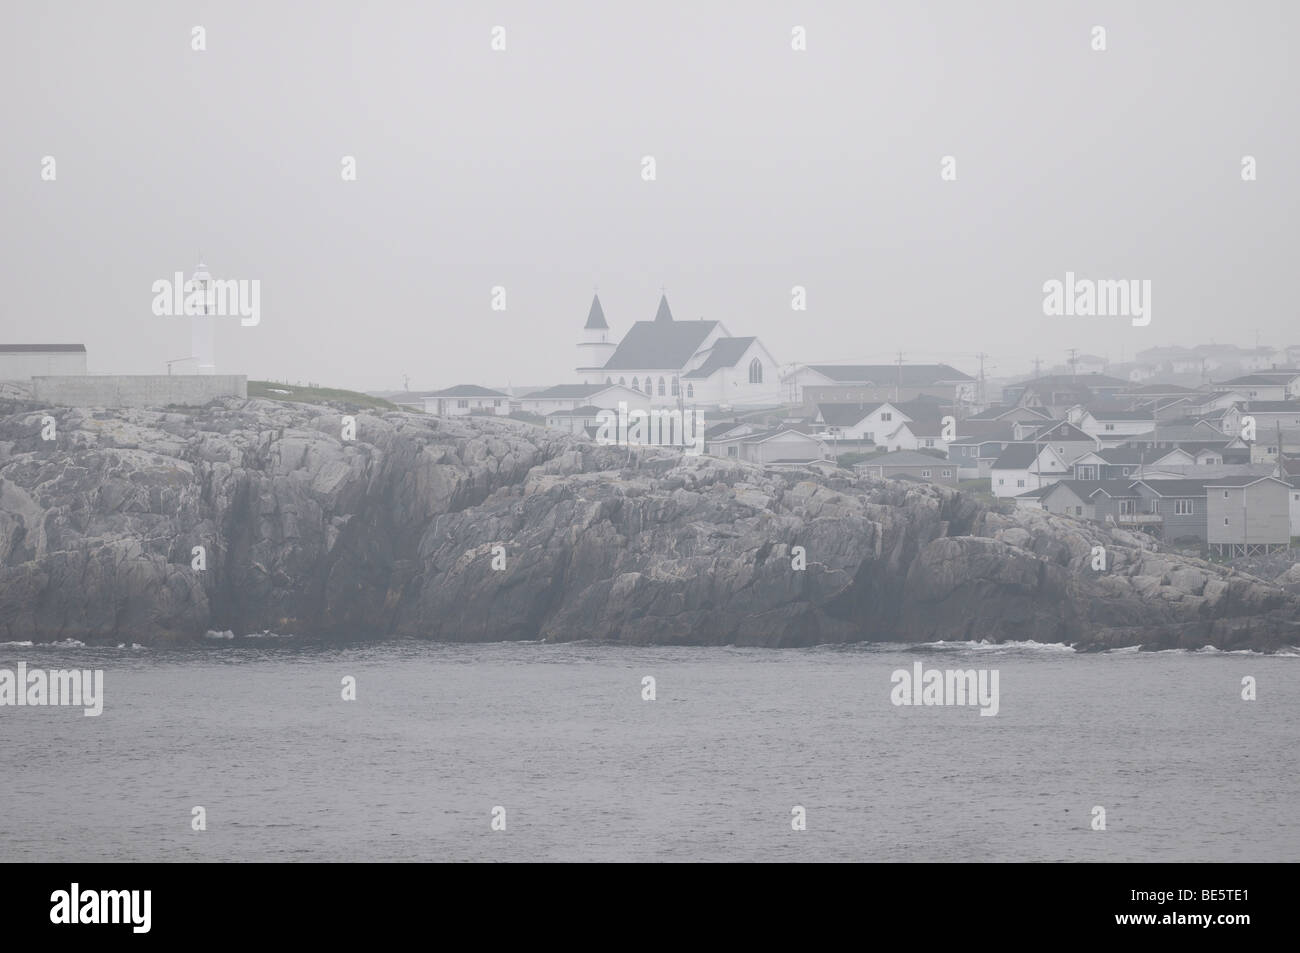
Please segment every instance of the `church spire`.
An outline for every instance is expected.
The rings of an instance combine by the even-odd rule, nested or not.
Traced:
[[[655,317],[655,322],[671,322],[674,320],[668,305],[666,298],[666,292],[661,297]]]
[[[587,320],[585,325],[585,329],[609,330],[598,295],[593,295],[593,299]]]

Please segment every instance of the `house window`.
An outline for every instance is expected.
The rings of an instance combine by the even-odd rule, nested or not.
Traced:
[[[693,383],[688,383],[686,395],[689,399],[694,397]]]
[[[892,413],[888,412],[881,413],[881,418],[882,422],[887,422],[892,421]]]
[[[1223,526],[1228,526],[1229,524],[1229,520],[1226,516],[1223,521]]]
[[[1148,512],[1152,514],[1159,514],[1159,501],[1154,498],[1149,501]]]
[[[679,378],[675,375],[671,379],[671,396],[679,396],[680,390]]]
[[[942,477],[952,477],[952,469],[942,469]],[[1297,499],[1300,500],[1300,496],[1297,496]]]
[[[657,390],[658,396],[665,396],[666,389],[665,384],[665,380],[662,376],[658,380],[658,385]]]
[[[754,358],[750,363],[749,368],[749,381],[751,384],[762,383],[763,377],[763,371],[761,362],[758,358]]]
[[[499,399],[493,401],[493,407],[496,408],[500,407],[501,403]]]
[[[607,386],[612,385],[612,378],[608,377],[607,376],[606,383]]]
[[[1114,431],[1115,429],[1114,424],[1105,424],[1103,428],[1107,431]]]
[[[999,485],[1003,485],[1005,481],[1004,480],[1003,478],[999,478],[998,483]]]
[[[864,433],[864,439],[868,441],[873,443],[875,442],[874,433]]]
[[[1017,482],[1017,488],[1021,488],[1025,487],[1025,480],[1020,478]]]
[[[1226,499],[1225,500],[1229,498],[1229,491],[1224,489],[1223,494],[1223,499]]]
[[[1193,515],[1194,510],[1193,505],[1194,500],[1180,500],[1175,500],[1175,515],[1184,516]]]
[[[738,456],[738,448],[734,445],[727,447],[727,455],[733,457]]]
[[[639,378],[633,376],[631,383],[631,389],[639,391],[640,389],[639,382]]]
[[[1125,467],[1123,468],[1122,469],[1122,476],[1126,476],[1130,474],[1130,468],[1126,467]]]
[[[457,400],[457,405],[458,409],[469,409],[469,401],[465,399]]]
[[[923,478],[927,478],[931,477],[931,469],[922,469],[921,475]]]
[[[930,448],[934,447],[934,443],[935,443],[933,438],[925,438],[925,446]]]
[[[1130,515],[1134,513],[1135,500],[1119,500],[1119,511],[1120,515]]]

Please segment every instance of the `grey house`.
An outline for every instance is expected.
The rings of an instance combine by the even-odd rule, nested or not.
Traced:
[[[1288,482],[1271,477],[1239,477],[1208,481],[1206,485],[1209,548],[1215,553],[1226,556],[1243,556],[1266,553],[1274,549],[1287,549],[1290,541],[1289,499],[1292,489]]]
[[[1132,490],[1130,481],[1081,481],[1068,479],[1054,483],[1040,491],[1041,508],[1052,513],[1105,522],[1108,514],[1127,516],[1135,511],[1136,492]],[[1117,502],[1121,498],[1130,502],[1121,515]]]
[[[1136,480],[1131,487],[1139,496],[1136,517],[1145,515],[1159,517],[1159,521],[1151,520],[1152,525],[1166,542],[1195,539],[1203,543],[1207,541],[1206,491],[1205,481],[1193,480],[1165,479],[1161,480]]]
[[[896,451],[871,457],[857,464],[855,469],[867,476],[879,479],[896,479],[902,477],[909,477],[955,487],[958,483],[956,462],[913,451]]]

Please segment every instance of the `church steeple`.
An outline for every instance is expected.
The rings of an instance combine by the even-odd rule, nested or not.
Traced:
[[[595,329],[602,330],[608,330],[609,328],[604,315],[602,307],[599,300],[598,293],[592,297],[593,299],[587,320],[584,329],[589,330]]]
[[[662,293],[654,321],[657,322],[671,322],[674,320],[668,305],[666,298],[666,293]]]

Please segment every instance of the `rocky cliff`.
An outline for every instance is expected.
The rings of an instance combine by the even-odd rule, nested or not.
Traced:
[[[782,646],[854,641],[1033,640],[1099,648],[1127,645],[1272,649],[1300,642],[1300,599],[1280,586],[1204,562],[1161,554],[1145,538],[1043,513],[1000,515],[956,491],[919,483],[867,481],[831,467],[786,472],[657,450],[604,447],[511,420],[356,414],[355,439],[344,441],[340,408],[229,398],[190,412],[48,408],[0,399],[0,640],[158,643],[197,638],[208,630],[263,631],[336,638],[412,637],[464,641],[531,639]],[[1094,546],[1105,547],[1106,569],[1094,569]]]

